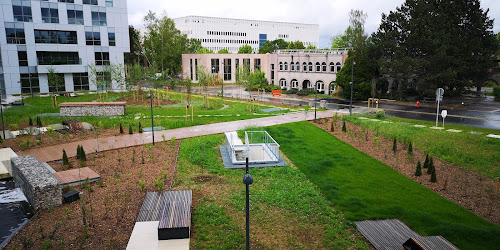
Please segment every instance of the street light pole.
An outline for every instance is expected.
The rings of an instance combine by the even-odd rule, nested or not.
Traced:
[[[3,137],[4,141],[6,139],[5,132],[4,122],[3,111],[3,106],[2,101],[3,93],[1,92],[2,90],[0,89],[0,110],[1,114],[2,126]]]
[[[225,66],[224,62],[222,63],[223,69],[223,73],[221,78],[222,88],[221,93],[223,99],[224,97],[224,82],[223,84],[224,78]]]
[[[351,86],[350,101],[349,112],[351,116],[352,114],[352,107],[353,91],[353,66],[357,63],[353,62],[352,65],[351,76],[351,80],[350,84]]]
[[[314,121],[316,121],[317,114],[316,107],[317,103],[316,105],[317,101],[317,91],[318,93],[317,88],[317,81],[315,84],[315,97],[314,106],[315,110]]]
[[[152,132],[152,142],[153,146],[155,144],[154,135],[154,124],[153,107],[153,96],[151,88],[150,90],[150,99],[151,115]]]
[[[250,225],[249,214],[250,216],[249,209],[249,185],[253,183],[253,179],[251,175],[249,173],[249,161],[247,156],[246,161],[246,173],[243,179],[243,183],[245,184],[246,188],[246,249],[249,250],[250,248]]]

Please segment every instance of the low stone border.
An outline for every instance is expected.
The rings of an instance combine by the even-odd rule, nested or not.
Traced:
[[[125,115],[126,111],[126,102],[68,102],[59,104],[60,110],[60,116],[65,117],[70,117],[93,116],[116,116]]]

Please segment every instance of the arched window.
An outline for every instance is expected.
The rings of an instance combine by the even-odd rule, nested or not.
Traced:
[[[337,67],[336,72],[338,73],[341,69],[341,63],[339,62],[336,63],[336,69]]]
[[[296,71],[300,71],[300,66],[299,62],[296,62]]]
[[[286,88],[286,80],[282,78],[281,80],[280,78],[280,87],[282,88]]]
[[[279,62],[279,70],[282,71],[283,69],[283,63],[281,62]]]
[[[328,87],[329,89],[329,93],[327,94],[331,94],[330,95],[334,93],[337,87],[337,85],[335,81],[334,81],[330,82],[330,83]]]
[[[335,72],[335,64],[332,62],[330,62],[329,66],[330,64],[330,72],[333,73]]]
[[[312,72],[313,70],[313,66],[312,62],[309,62],[308,64],[309,68],[308,66],[308,71]]]
[[[298,81],[296,79],[292,79],[294,80],[291,80],[291,88],[296,89],[298,89]]]
[[[322,65],[322,71],[325,72],[327,71],[327,67],[326,62],[323,62]]]
[[[316,89],[318,92],[319,93],[324,93],[324,82],[322,81],[317,81],[316,84]]]
[[[293,71],[295,70],[295,65],[292,61],[290,64],[290,70]]]
[[[288,71],[288,63],[286,62],[284,62],[284,70],[287,71]]]
[[[306,72],[307,72],[307,64],[305,61],[303,64],[303,71]]]
[[[316,72],[321,72],[321,66],[319,62],[316,62]]]

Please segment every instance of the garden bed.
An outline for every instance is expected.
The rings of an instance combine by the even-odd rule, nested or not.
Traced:
[[[120,101],[127,102],[127,105],[149,106],[151,105],[151,99],[147,97],[149,94],[149,92],[145,92],[141,94],[136,98],[132,95],[128,95],[117,99],[114,101]],[[179,101],[175,101],[168,99],[161,99],[163,98],[155,99],[157,98],[153,99],[153,105],[171,105],[179,103]]]
[[[17,234],[6,248],[65,249],[94,249],[98,248],[125,249],[132,231],[146,192],[159,190],[153,183],[153,179],[158,180],[164,185],[164,190],[169,190],[174,182],[176,162],[180,141],[156,143],[156,146],[148,145],[101,152],[96,156],[91,153],[87,154],[87,166],[102,176],[102,182],[96,182],[89,184],[93,191],[75,186],[76,189],[83,192],[81,197],[86,211],[86,219],[90,226],[86,230],[83,226],[82,205],[79,201],[63,205],[54,209],[41,211]],[[57,171],[69,169],[68,167],[54,162],[49,163]],[[70,158],[71,165],[75,168],[81,164],[76,159]],[[139,184],[139,180],[145,181],[144,191]]]
[[[422,167],[426,157],[425,153],[413,147],[413,155],[408,155],[408,145],[397,143],[397,152],[393,153],[393,140],[380,135],[374,134],[372,130],[363,127],[346,121],[346,126],[347,132],[342,132],[342,122],[339,118],[334,125],[335,132],[330,132],[332,122],[333,118],[320,120],[316,125],[321,128],[357,149],[386,164],[407,177],[417,182],[442,196],[467,209],[473,212],[479,216],[497,225],[500,225],[500,213],[498,209],[500,206],[500,199],[494,197],[495,193],[495,182],[491,179],[434,157],[434,165],[436,169],[437,182],[430,182],[430,174],[427,174],[427,169],[422,168],[422,176],[415,176],[417,161],[421,161]]]

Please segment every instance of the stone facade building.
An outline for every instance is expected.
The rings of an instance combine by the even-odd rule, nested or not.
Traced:
[[[336,88],[336,74],[342,68],[347,57],[347,49],[338,49],[336,50],[278,50],[271,54],[186,54],[182,55],[183,76],[197,82],[196,69],[202,66],[208,71],[219,76],[226,83],[236,83],[236,71],[238,67],[248,65],[251,71],[260,70],[265,73],[268,82],[287,90],[294,89],[300,90],[305,89],[312,89],[316,86],[319,93],[331,94]]]

